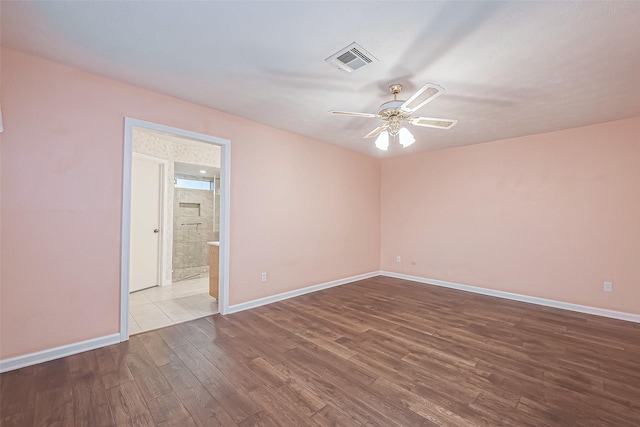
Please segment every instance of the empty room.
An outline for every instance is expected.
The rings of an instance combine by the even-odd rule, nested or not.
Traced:
[[[0,1],[0,426],[639,426],[640,417],[640,1],[56,1]]]

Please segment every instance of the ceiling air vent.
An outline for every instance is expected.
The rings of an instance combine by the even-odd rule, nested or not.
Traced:
[[[355,42],[351,44],[325,59],[327,63],[345,71],[350,72],[361,68],[377,60],[374,56],[361,46]]]

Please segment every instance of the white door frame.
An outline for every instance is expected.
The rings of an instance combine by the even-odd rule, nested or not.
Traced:
[[[122,196],[121,251],[121,288],[120,311],[120,341],[126,341],[129,337],[128,316],[129,310],[130,247],[131,217],[131,180],[133,127],[137,127],[171,134],[213,144],[219,146],[221,151],[220,216],[220,259],[219,276],[220,280],[218,305],[220,313],[224,315],[229,312],[229,270],[230,218],[230,171],[231,141],[226,139],[131,118],[125,117],[124,126],[123,179]]]
[[[166,214],[167,210],[167,199],[166,194],[167,188],[167,177],[169,161],[167,160],[140,153],[132,152],[132,157],[149,160],[160,164],[160,202],[159,223],[160,229],[159,238],[158,285],[163,286],[167,285],[165,278],[165,274],[167,266],[166,259],[166,252],[167,248],[165,243],[166,231],[168,228],[168,219]]]

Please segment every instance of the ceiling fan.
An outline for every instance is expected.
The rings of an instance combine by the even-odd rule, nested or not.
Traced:
[[[402,88],[402,84],[393,84],[389,86],[389,91],[395,98],[391,101],[385,102],[380,106],[377,114],[337,111],[330,111],[334,114],[368,118],[379,118],[385,122],[367,134],[364,138],[378,137],[375,144],[380,150],[388,150],[390,137],[398,137],[398,140],[403,147],[407,147],[413,143],[415,139],[409,130],[403,126],[404,122],[417,126],[429,127],[443,129],[449,129],[456,124],[457,120],[413,116],[416,111],[443,93],[445,89],[439,85],[427,83],[405,101],[396,99]]]

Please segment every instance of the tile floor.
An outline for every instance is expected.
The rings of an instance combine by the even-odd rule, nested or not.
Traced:
[[[131,293],[129,301],[129,334],[131,335],[191,320],[213,314],[218,313],[218,304],[215,298],[209,295],[208,276],[182,281],[167,286],[151,288]]]

